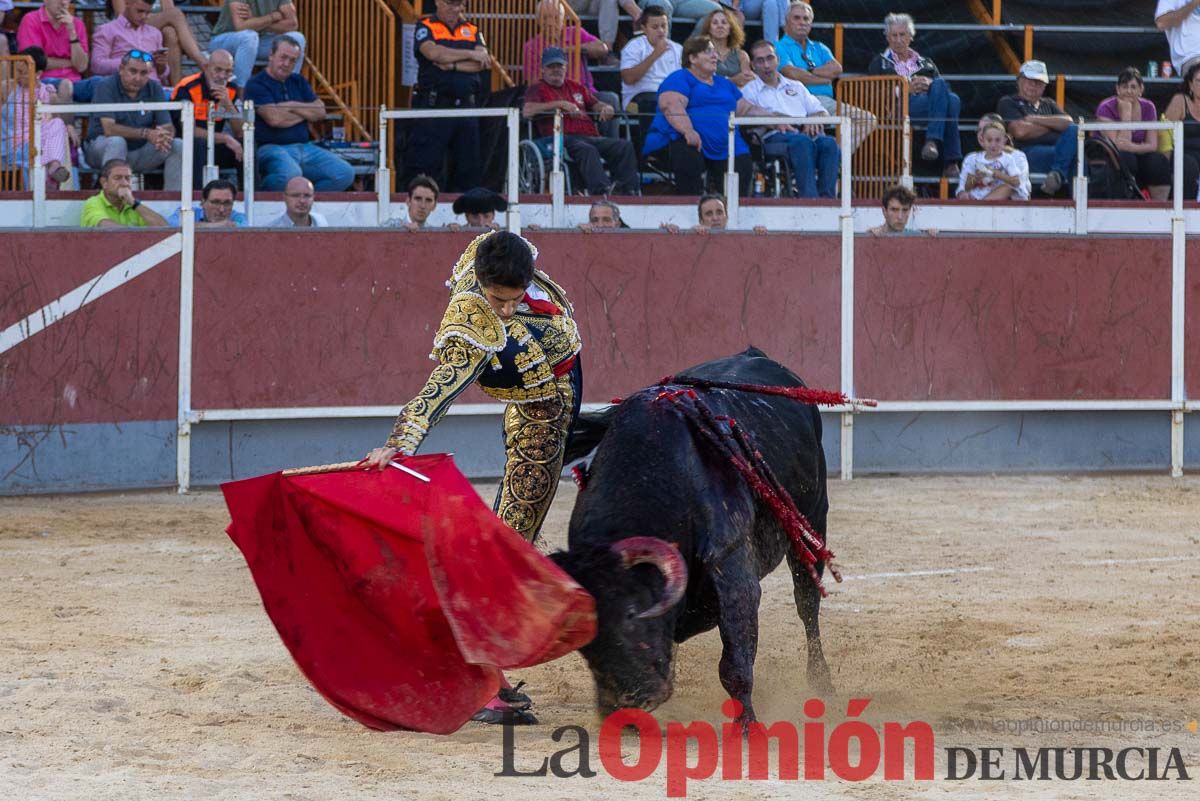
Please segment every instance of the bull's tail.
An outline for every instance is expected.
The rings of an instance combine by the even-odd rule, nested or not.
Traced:
[[[564,465],[580,459],[587,457],[599,444],[610,424],[616,406],[614,405],[597,412],[582,413],[577,418],[571,430],[564,457]]]

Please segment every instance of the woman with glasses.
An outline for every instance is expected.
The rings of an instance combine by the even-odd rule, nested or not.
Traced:
[[[658,110],[645,141],[643,154],[664,156],[674,174],[676,187],[682,195],[701,195],[705,190],[705,172],[710,190],[720,190],[720,180],[726,171],[728,156],[728,119],[731,111],[743,116],[776,116],[744,99],[740,89],[728,79],[718,74],[718,52],[708,36],[690,38],[683,46],[683,67],[666,78],[660,85]],[[752,163],[748,147],[738,130],[734,137],[735,166],[739,177],[739,193],[746,196],[751,181]]]

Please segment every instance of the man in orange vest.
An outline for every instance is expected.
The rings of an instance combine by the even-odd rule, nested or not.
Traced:
[[[484,104],[492,62],[478,27],[464,19],[465,0],[436,0],[436,14],[419,20],[415,33],[418,74],[412,105],[414,109],[480,108]],[[479,123],[476,117],[459,118],[432,118],[415,120],[409,131],[405,156],[406,174],[409,179],[421,174],[441,177],[448,148],[450,152],[450,180],[442,183],[451,191],[464,191],[480,184],[482,176]]]
[[[189,100],[194,106],[195,124],[192,132],[179,131],[181,136],[191,135],[195,137],[193,149],[193,176],[194,188],[201,188],[205,185],[204,168],[207,162],[207,131],[210,120],[214,126],[214,164],[220,168],[232,168],[237,170],[241,181],[243,150],[241,141],[243,126],[241,117],[211,120],[218,114],[235,114],[239,111],[235,105],[240,91],[234,80],[234,59],[229,51],[219,49],[212,52],[208,62],[202,71],[189,76],[176,85],[172,97],[175,101]]]

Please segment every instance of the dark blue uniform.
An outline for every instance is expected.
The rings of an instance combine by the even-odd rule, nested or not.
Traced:
[[[423,55],[420,47],[427,42],[454,49],[472,50],[485,43],[476,25],[461,19],[452,29],[434,15],[418,21],[415,36],[418,79],[413,98],[412,108],[477,108],[482,106],[490,79],[490,72],[463,72],[439,67]],[[480,184],[482,179],[479,123],[476,117],[469,118],[416,120],[410,128],[405,156],[406,182],[419,174],[441,177],[448,148],[450,152],[449,179],[442,184],[450,191],[465,191]]]

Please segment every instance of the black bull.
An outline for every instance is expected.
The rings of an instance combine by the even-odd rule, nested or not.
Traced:
[[[649,387],[598,414],[582,417],[567,460],[596,451],[570,520],[568,549],[551,557],[595,597],[599,632],[582,651],[596,681],[598,709],[603,714],[620,707],[654,708],[669,698],[673,688],[675,644],[718,626],[723,648],[718,674],[726,691],[744,706],[743,720],[755,719],[751,701],[758,636],[760,580],[788,558],[797,609],[806,631],[808,687],[825,695],[832,692],[829,670],[822,650],[818,620],[821,595],[777,519],[719,451],[697,435],[688,420],[660,396],[664,387]],[[716,415],[727,415],[752,436],[770,468],[821,537],[825,537],[828,505],[820,416],[816,407],[788,398],[724,389],[695,390]],[[791,371],[752,348],[737,355],[705,363],[682,372],[679,377],[767,386],[804,386]]]

